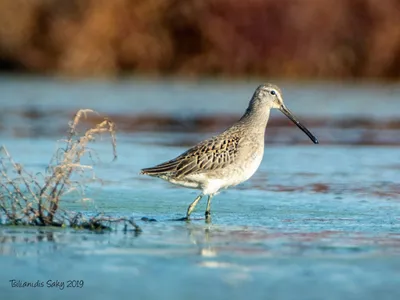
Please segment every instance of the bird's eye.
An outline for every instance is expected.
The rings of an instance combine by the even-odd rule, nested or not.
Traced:
[[[275,90],[271,90],[270,93],[271,95],[275,96],[276,94]]]

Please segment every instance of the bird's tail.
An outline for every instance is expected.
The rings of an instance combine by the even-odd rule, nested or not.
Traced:
[[[140,173],[141,174],[143,175],[156,176],[175,172],[179,163],[178,161],[173,160],[158,165],[153,167],[147,168],[142,169]]]

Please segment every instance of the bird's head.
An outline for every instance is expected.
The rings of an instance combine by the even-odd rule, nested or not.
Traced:
[[[250,102],[250,108],[260,110],[269,110],[273,108],[279,109],[286,116],[294,123],[316,144],[318,144],[317,138],[303,125],[296,119],[292,112],[288,109],[284,103],[283,99],[282,92],[279,87],[273,84],[266,83],[259,86],[256,90]]]

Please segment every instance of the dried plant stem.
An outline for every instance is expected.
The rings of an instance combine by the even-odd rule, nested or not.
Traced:
[[[138,232],[140,229],[133,220],[122,218],[114,218],[98,215],[86,220],[82,214],[76,212],[71,218],[70,213],[60,210],[61,197],[71,190],[77,189],[81,183],[70,178],[75,174],[80,174],[93,169],[91,165],[81,165],[81,159],[89,152],[88,144],[104,134],[110,134],[114,160],[117,158],[115,124],[110,120],[106,118],[94,127],[90,128],[80,135],[77,128],[83,118],[89,113],[97,113],[89,109],[80,109],[69,124],[69,130],[64,147],[58,149],[54,155],[48,167],[49,175],[42,181],[25,171],[21,165],[15,162],[5,147],[1,147],[0,166],[0,210],[6,217],[9,223],[16,224],[48,226],[67,226],[97,229],[106,228],[105,223],[125,222],[131,224]],[[13,179],[10,174],[13,173],[18,174]]]

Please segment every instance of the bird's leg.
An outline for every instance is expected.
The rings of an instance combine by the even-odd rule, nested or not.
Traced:
[[[187,212],[186,219],[189,219],[190,215],[199,201],[200,201],[203,196],[203,194],[200,194],[200,195],[196,197],[194,201],[189,205]]]
[[[206,210],[205,212],[205,216],[206,220],[210,219],[211,217],[211,210],[210,212],[211,206],[211,200],[213,196],[214,195],[209,195],[208,197]]]

